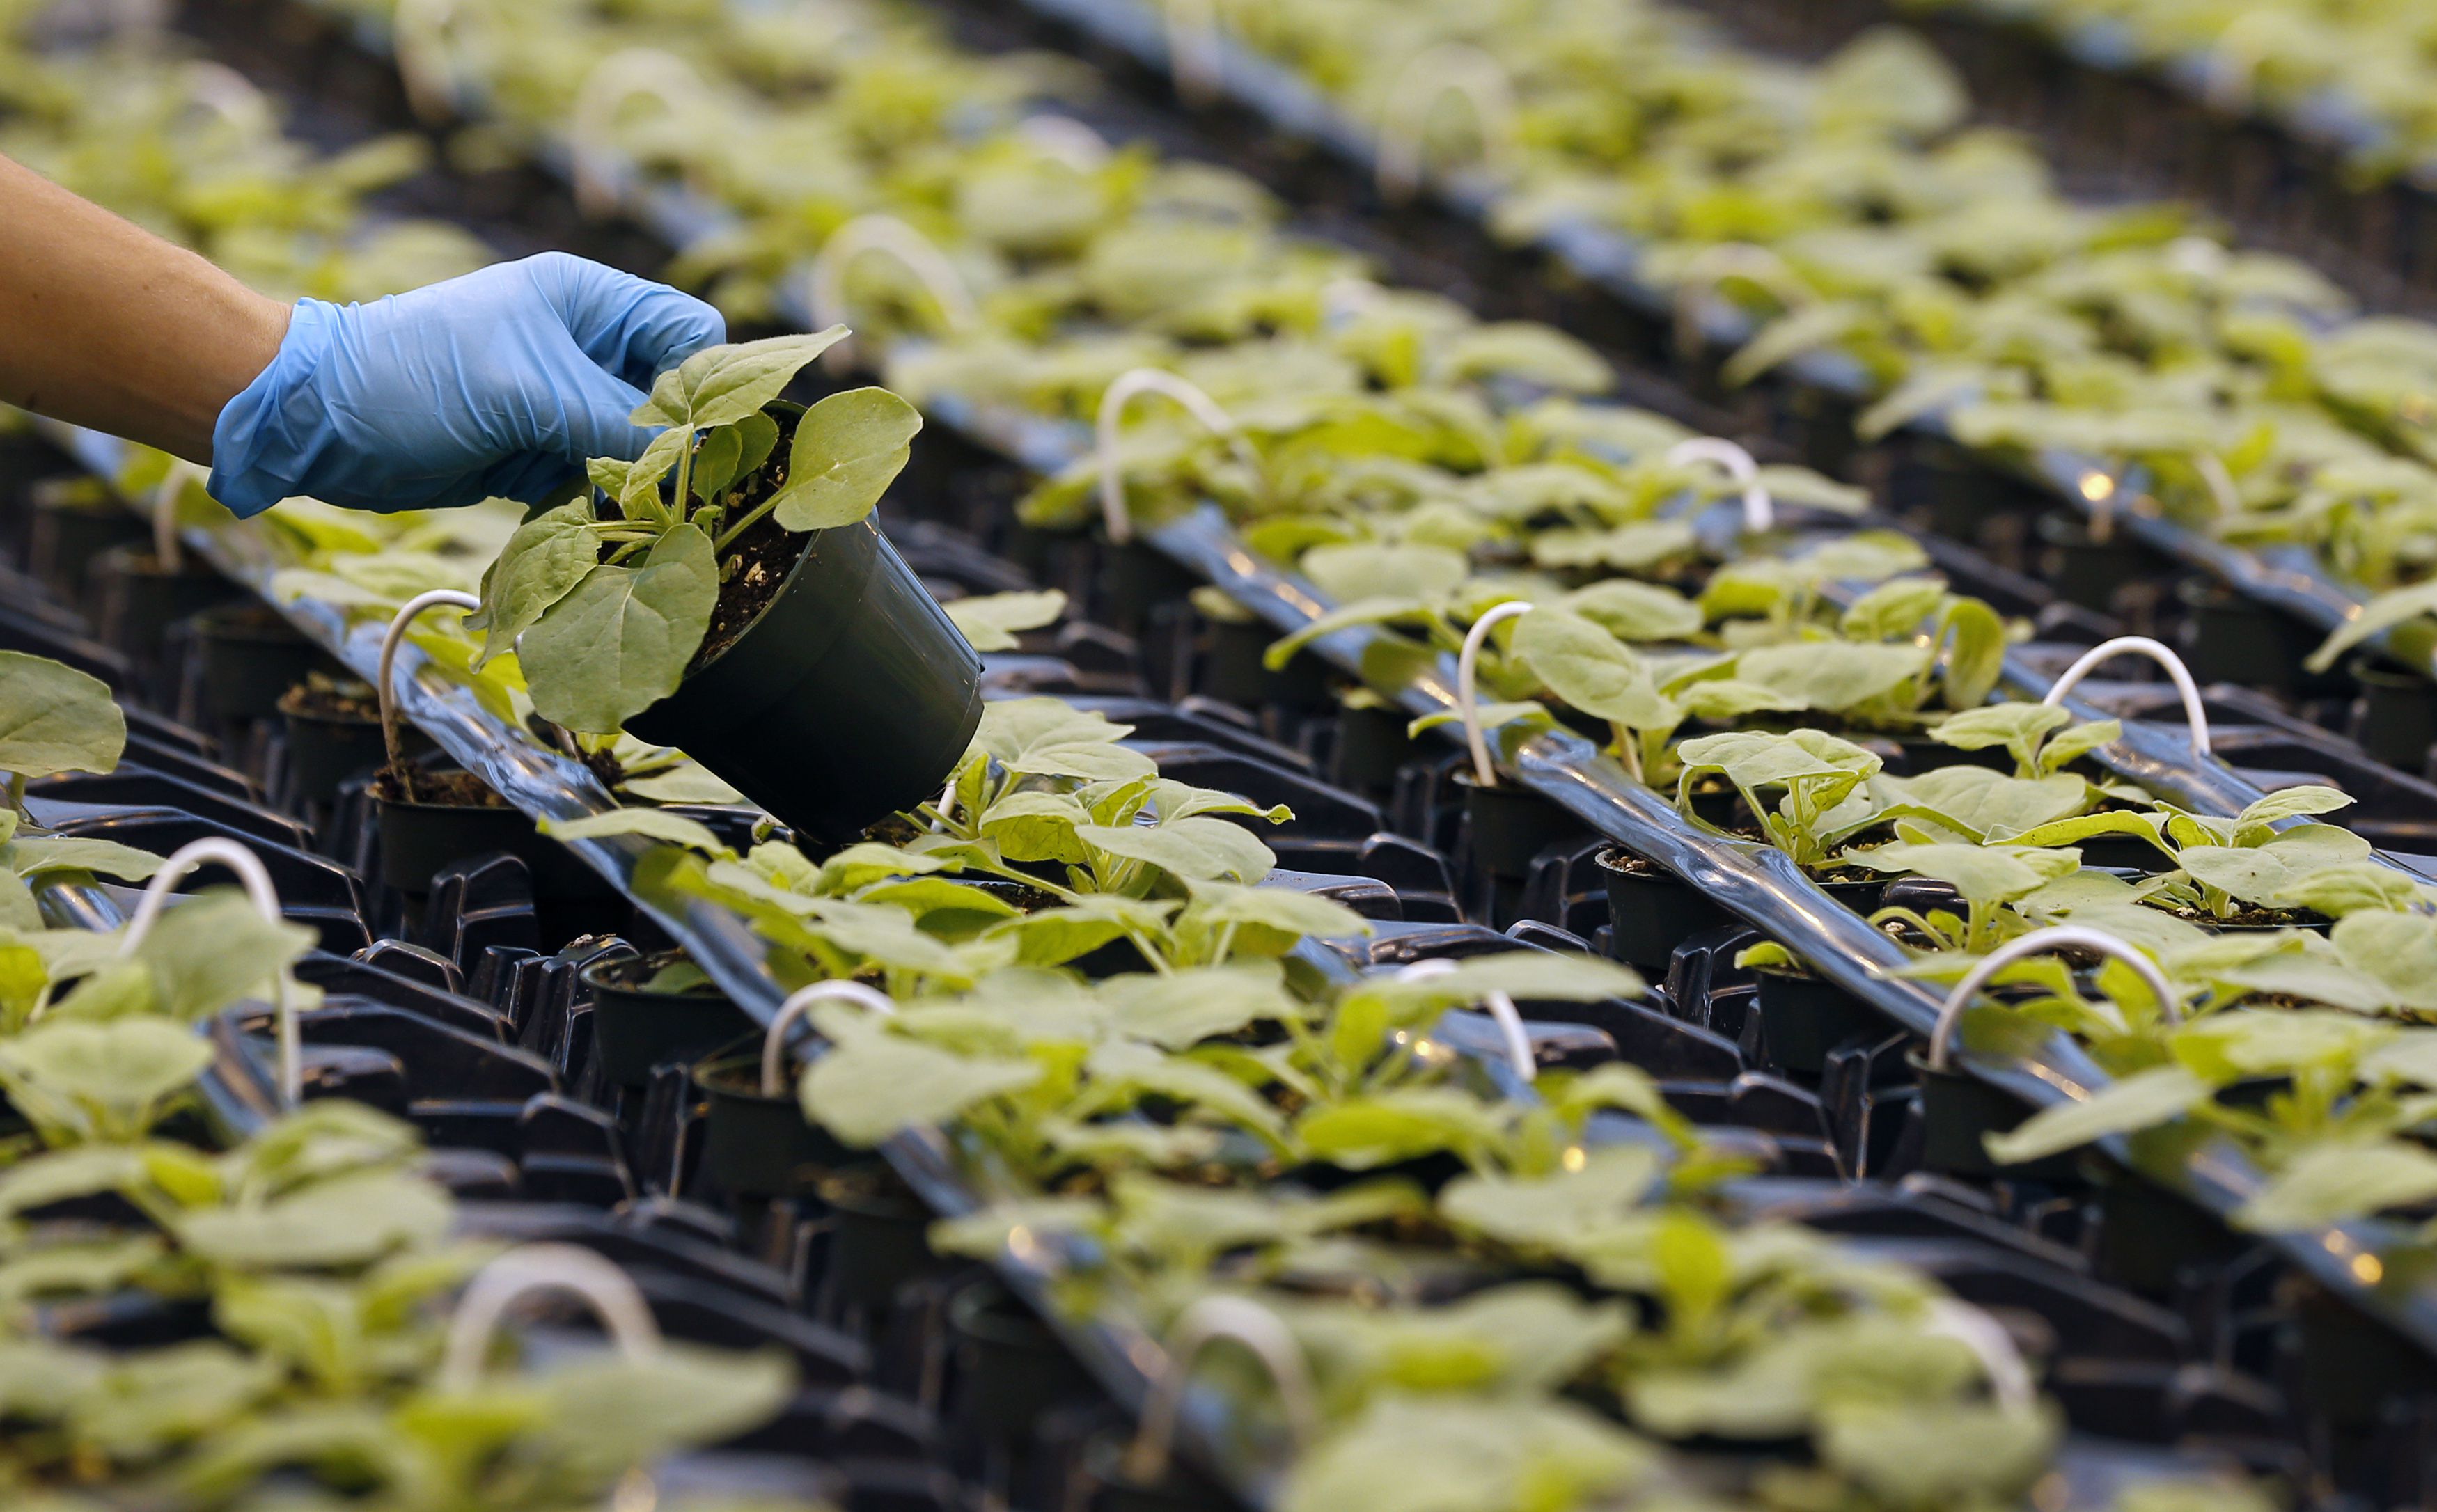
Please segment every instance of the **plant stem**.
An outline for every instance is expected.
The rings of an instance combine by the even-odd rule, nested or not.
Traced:
[[[721,533],[714,541],[714,551],[725,552],[732,542],[752,525],[756,523],[774,508],[778,498],[776,495],[758,505]]]
[[[676,470],[674,494],[675,517],[671,523],[680,523],[688,518],[692,469],[693,460],[694,446],[690,443],[680,450]]]
[[[25,798],[27,778],[21,773],[11,773],[9,779],[8,794],[10,808],[22,816],[26,816]]]

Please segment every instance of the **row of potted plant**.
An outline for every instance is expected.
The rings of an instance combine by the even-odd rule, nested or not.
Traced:
[[[460,1299],[469,1285],[499,1294],[517,1266],[563,1279],[568,1265],[465,1235],[449,1191],[422,1169],[424,1143],[413,1127],[363,1104],[331,1099],[291,1105],[235,1139],[204,1114],[198,1081],[221,1073],[205,1024],[254,1001],[307,1011],[318,996],[289,975],[312,931],[262,914],[243,892],[211,890],[104,933],[49,925],[48,893],[154,877],[162,859],[105,841],[43,833],[21,807],[27,779],[115,767],[126,727],[106,686],[56,661],[0,652],[0,768],[12,774],[6,826],[0,1076],[9,1133],[0,1153],[0,1288],[9,1302],[0,1343],[9,1431],[0,1436],[0,1483],[14,1504],[57,1509],[137,1505],[209,1509],[315,1495],[398,1510],[576,1506],[599,1500],[669,1454],[731,1438],[777,1414],[794,1389],[784,1356],[627,1338],[623,1351],[579,1351],[546,1366],[512,1364]]]
[[[2057,483],[2106,537],[2117,514],[2157,513],[2244,548],[2304,546],[2344,598],[2378,600],[2312,658],[2322,669],[2352,644],[2423,615],[2429,464],[2416,415],[2430,345],[2420,322],[2361,318],[2345,294],[2297,261],[2225,247],[2174,205],[2078,206],[2058,195],[2033,145],[1964,124],[1969,102],[1945,64],[1909,33],[1878,30],[1809,68],[1741,53],[1681,14],[1618,4],[1595,15],[1552,7],[1488,19],[1461,9],[1350,3],[1307,8],[1242,0],[1168,26],[1166,49],[1187,85],[1230,45],[1280,64],[1314,99],[1274,116],[1284,129],[1354,142],[1391,189],[1435,163],[1502,237],[1544,246],[1594,280],[1625,276],[1674,310],[1677,348],[1699,374],[1719,342],[1729,388],[1781,372],[1840,406],[1858,393],[1860,439],[1874,443],[1902,429],[1949,434],[2003,469],[2044,478],[2050,459],[2076,460]],[[1116,37],[1159,28],[1137,6],[1047,1],[1037,9]],[[2393,652],[2415,669],[2425,654],[2409,634]]]
[[[1459,400],[1428,395],[1410,384],[1383,394],[1341,393],[1285,410],[1275,426],[1247,425],[1247,450],[1184,434],[1129,469],[1125,516],[1155,520],[1212,494],[1236,505],[1251,544],[1296,565],[1342,603],[1341,619],[1418,624],[1438,650],[1454,650],[1465,622],[1501,600],[1539,600],[1558,613],[1525,619],[1534,641],[1572,634],[1526,677],[1493,653],[1484,680],[1519,679],[1521,692],[1574,675],[1602,682],[1575,708],[1630,733],[1617,747],[1661,784],[1681,757],[1668,739],[1696,718],[1730,726],[1755,715],[1837,714],[1842,733],[1752,730],[1693,750],[1710,764],[1688,786],[1723,797],[1743,774],[1746,817],[1809,864],[1868,874],[1945,860],[1911,846],[2013,840],[2099,808],[2149,812],[2147,797],[2057,769],[2106,733],[2080,731],[2041,757],[2045,726],[1974,738],[1985,750],[2011,741],[2027,751],[2021,778],[1968,768],[1890,779],[1872,766],[1884,758],[1843,739],[1858,730],[1920,735],[1948,715],[2043,721],[2019,707],[1979,713],[2002,642],[1994,617],[1904,571],[1921,565],[1907,542],[1852,537],[1790,562],[1762,553],[1707,574],[1694,565],[1699,540],[1688,523],[1657,517],[1680,482],[1680,464],[1640,474],[1674,433],[1645,418],[1549,399],[1510,408],[1499,435],[1493,410],[1467,424]],[[2142,893],[2196,919],[2220,919],[2248,906],[2290,910],[2280,888],[2230,891],[2202,876],[2165,866]],[[1345,418],[1387,416],[1412,439],[1387,486],[1346,441]],[[1085,517],[1096,468],[1080,461],[1035,494],[1029,513],[1043,524]],[[1416,312],[1414,302],[1390,294],[1359,298],[1332,323],[1359,331],[1365,316]],[[1947,936],[1982,949],[2003,937],[1994,916],[1955,916]],[[899,371],[956,372],[954,340],[919,345]],[[2203,874],[2218,850],[2254,848],[2273,831],[2257,816],[2220,838],[2248,835],[2251,846],[2195,844]],[[1907,847],[1869,862],[1848,859],[1848,840],[1867,832]],[[1850,607],[1829,603],[1820,585],[1893,580]],[[2073,859],[2060,853],[2023,863],[2025,895]],[[2074,881],[2086,907],[2112,878]],[[2388,871],[2379,881],[2410,904],[2410,883]],[[1940,627],[1935,648],[1916,639],[1924,619]],[[1584,582],[1641,569],[1642,582]],[[1877,793],[1836,815],[1875,776]],[[2358,862],[2367,848],[2350,841],[2341,863]],[[1351,474],[1368,484],[1346,498],[1341,479]],[[1411,411],[1451,419],[1418,426]],[[1276,478],[1304,490],[1281,499]],[[827,100],[794,102],[807,115]]]
[[[2276,0],[2271,3],[2170,4],[2148,0],[1907,0],[1908,8],[1926,13],[1958,9],[2008,26],[2035,27],[2098,57],[2165,72],[2216,108],[2235,114],[2255,113],[2322,139],[2313,118],[2336,117],[2354,129],[2340,137],[2345,166],[2358,181],[2375,182],[2409,175],[2437,154],[2437,125],[2427,106],[2437,40],[2423,10],[2405,3],[2329,7]]]
[[[1331,1478],[1376,1478],[1379,1458],[1524,1432],[1489,1458],[1491,1494],[1540,1485],[1554,1460],[1576,1502],[1670,1484],[1646,1448],[1549,1399],[1547,1390],[1580,1373],[1613,1374],[1658,1434],[1819,1433],[1829,1466],[1763,1475],[1773,1498],[1847,1486],[1889,1504],[2019,1481],[2043,1466],[2053,1422],[2022,1400],[1973,1402],[1974,1352],[1914,1282],[1765,1234],[1741,1238],[1685,1205],[1663,1208],[1655,1229],[1621,1211],[1662,1177],[1662,1163],[1566,1142],[1598,1108],[1622,1104],[1669,1134],[1687,1199],[1720,1176],[1639,1077],[1615,1066],[1581,1080],[1544,1109],[1452,1086],[1446,1059],[1408,1054],[1398,1037],[1490,990],[1540,999],[1631,991],[1622,969],[1534,957],[1466,967],[1430,983],[1317,991],[1276,963],[1306,935],[1356,935],[1360,922],[1332,903],[1251,884],[1268,871],[1268,851],[1219,817],[1245,805],[1158,778],[1117,726],[1043,701],[995,705],[950,791],[890,843],[863,843],[817,862],[778,843],[740,856],[678,818],[642,809],[557,828],[564,839],[627,830],[688,843],[659,883],[753,914],[792,979],[871,979],[907,1001],[883,1023],[851,1003],[815,1013],[832,1046],[804,1079],[804,1094],[835,1137],[864,1143],[911,1123],[954,1117],[1043,1186],[1065,1175],[1070,1201],[1115,1175],[1187,1171],[1229,1156],[1260,1177],[1285,1156],[1355,1174],[1453,1153],[1485,1182],[1450,1210],[1447,1231],[1574,1264],[1614,1243],[1619,1276],[1634,1274],[1638,1245],[1663,1265],[1657,1287],[1675,1341],[1657,1354],[1622,1350],[1612,1319],[1528,1286],[1411,1323],[1461,1353],[1521,1322],[1588,1327],[1600,1353],[1471,1373],[1490,1400],[1399,1400],[1382,1387],[1429,1388],[1434,1371],[1329,1371],[1328,1391],[1360,1415],[1304,1467],[1304,1498],[1327,1505]],[[1869,1357],[1823,1332],[1785,1359],[1747,1360],[1757,1339],[1824,1310],[1870,1339],[1897,1339],[1925,1365],[1889,1398],[1851,1391],[1824,1356]],[[1624,1224],[1569,1247],[1501,1218],[1539,1177]],[[1723,1403],[1741,1390],[1700,1378],[1723,1363],[1807,1378],[1772,1418],[1740,1419]],[[1319,1238],[1346,1223],[1424,1223],[1420,1196],[1379,1188],[1306,1231]],[[1107,978],[1107,1004],[1057,970],[1120,944],[1151,969]],[[1911,1428],[1923,1411],[1966,1452],[1927,1469]],[[342,584],[363,553],[324,542],[305,568]],[[509,713],[521,713],[507,661],[482,668]],[[1356,1312],[1315,1313],[1312,1330],[1366,1327]],[[340,524],[308,507],[290,507],[289,521]],[[1408,1473],[1405,1495],[1436,1495],[1429,1482]]]

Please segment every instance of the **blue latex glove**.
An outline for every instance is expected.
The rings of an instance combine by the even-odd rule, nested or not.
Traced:
[[[302,299],[275,359],[218,416],[210,493],[238,515],[251,515],[292,495],[376,512],[454,507],[499,495],[534,503],[574,476],[587,457],[636,459],[655,433],[627,420],[657,374],[726,337],[718,311],[685,293],[555,252],[500,266],[370,304],[341,305]]]

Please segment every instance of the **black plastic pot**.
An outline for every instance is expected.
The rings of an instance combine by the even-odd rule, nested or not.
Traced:
[[[659,957],[642,961],[622,957],[592,963],[582,971],[581,980],[592,992],[594,1046],[605,1080],[618,1086],[638,1087],[646,1085],[655,1067],[674,1061],[693,1061],[753,1030],[753,1021],[722,992],[708,986],[681,992],[650,991],[641,985],[642,968],[666,963]]]
[[[2422,771],[2437,742],[2437,686],[2426,674],[2390,668],[2372,656],[2355,657],[2348,668],[2361,689],[2352,707],[2349,734],[2375,759],[2413,773]]]
[[[271,719],[279,713],[282,697],[311,671],[328,669],[329,657],[274,611],[256,603],[216,605],[195,617],[196,647],[201,666],[202,708],[212,720],[234,722]]]
[[[764,1098],[759,1092],[760,1054],[758,1051],[706,1061],[693,1069],[693,1083],[705,1097],[708,1110],[704,1157],[706,1168],[724,1191],[740,1198],[765,1200],[811,1195],[831,1173],[866,1157],[843,1145],[808,1120],[790,1085],[779,1096]]]
[[[212,608],[246,599],[245,591],[202,563],[189,561],[175,572],[166,570],[146,543],[114,547],[94,558],[87,570],[98,606],[98,619],[106,642],[132,655],[149,658],[157,654],[171,626]]]
[[[1865,1035],[1883,1034],[1887,1027],[1885,1018],[1867,1004],[1823,979],[1806,972],[1761,966],[1755,969],[1758,1000],[1769,1059],[1780,1067],[1813,1076],[1824,1071],[1830,1051]]]
[[[2118,1173],[2107,1179],[2100,1194],[2101,1215],[2095,1262],[2101,1276],[2154,1297],[2172,1295],[2180,1273],[2189,1266],[2219,1263],[2240,1251],[2246,1240],[2220,1220],[2182,1198],[2159,1190],[2154,1184]]]
[[[86,590],[90,565],[98,555],[115,547],[139,544],[150,539],[148,523],[117,503],[93,504],[63,496],[42,496],[35,503],[29,535],[28,562],[34,573],[70,601],[81,601]]]
[[[1280,669],[1271,671],[1263,661],[1268,649],[1280,634],[1263,622],[1213,621],[1209,628],[1204,690],[1211,697],[1250,711],[1272,704],[1302,713],[1325,709],[1333,702],[1327,668],[1310,652],[1299,652]]]
[[[1486,789],[1477,783],[1469,771],[1458,771],[1453,779],[1464,795],[1470,867],[1479,879],[1470,908],[1484,910],[1493,928],[1507,929],[1520,916],[1524,891],[1535,858],[1552,845],[1588,839],[1589,832],[1581,820],[1531,791],[1507,784]]]
[[[1978,1179],[2005,1176],[2016,1179],[2059,1182],[2078,1179],[2078,1161],[2071,1150],[2021,1164],[2001,1165],[1989,1155],[1982,1141],[1987,1135],[2009,1132],[2027,1120],[2033,1110],[2007,1092],[1958,1070],[1932,1070],[1918,1054],[1911,1059],[1920,1084],[1920,1112],[1923,1121],[1922,1166],[1942,1174]]]
[[[1617,958],[1651,975],[1663,975],[1677,945],[1688,936],[1733,923],[1732,916],[1706,893],[1675,875],[1646,864],[1620,849],[1603,850],[1596,859],[1605,884],[1609,903],[1613,952]]]
[[[2297,647],[2293,629],[2275,610],[2208,580],[2193,578],[2179,584],[2177,592],[2186,613],[2177,647],[2197,683],[2230,682],[2276,693],[2291,692],[2300,683],[2306,648]]]
[[[379,797],[377,805],[382,882],[412,898],[430,893],[434,875],[451,862],[501,850],[522,859],[531,872],[535,898],[570,901],[615,898],[620,895],[610,884],[558,843],[540,834],[530,818],[513,808],[400,802]]]
[[[1339,785],[1371,794],[1394,789],[1401,767],[1415,755],[1415,743],[1407,733],[1408,721],[1399,711],[1390,708],[1344,708],[1340,709],[1331,777]]]
[[[2301,1342],[2299,1402],[2340,1430],[2369,1431],[2383,1422],[2395,1402],[2437,1391],[2437,1368],[2411,1341],[2350,1305],[2313,1288],[2298,1306]]]
[[[2148,554],[2136,543],[2120,535],[2105,543],[2092,539],[2085,520],[2060,512],[2039,516],[2035,528],[2039,542],[2042,575],[2061,600],[2100,612],[2110,612],[2117,591],[2148,575],[2151,566]]]
[[[286,729],[286,758],[289,790],[299,804],[331,803],[344,783],[376,771],[386,758],[378,719],[313,712],[297,695],[282,698],[278,708]],[[430,749],[429,739],[411,725],[401,728],[401,743],[410,759]]]
[[[948,1320],[956,1340],[962,1367],[961,1388],[982,1435],[994,1444],[1010,1447],[1027,1444],[1043,1413],[1091,1389],[1092,1380],[1048,1327],[996,1279],[984,1277],[956,1292],[949,1300]]]
[[[821,1195],[831,1209],[833,1226],[829,1280],[837,1301],[870,1312],[887,1308],[903,1283],[941,1270],[943,1263],[929,1248],[926,1238],[931,1214],[918,1199],[868,1174],[842,1173],[820,1183]]]
[[[936,793],[967,749],[981,714],[980,659],[871,521],[812,533],[780,592],[735,641],[689,676],[676,691],[628,721],[631,733],[647,741],[678,747],[798,833],[831,843],[849,840],[870,824]]]
[[[1175,561],[1138,539],[1122,547],[1104,546],[1100,581],[1101,616],[1114,628],[1130,635],[1140,635],[1160,605],[1183,602],[1201,580]]]
[[[1497,878],[1519,880],[1529,876],[1534,860],[1550,845],[1587,835],[1587,826],[1580,819],[1531,791],[1504,781],[1493,788],[1482,788],[1468,771],[1460,771],[1452,777],[1463,794],[1468,824],[1470,863],[1476,870]]]

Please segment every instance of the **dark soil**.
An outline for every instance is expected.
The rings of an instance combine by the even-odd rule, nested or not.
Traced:
[[[353,681],[339,682],[319,673],[311,673],[307,682],[292,687],[280,699],[279,709],[284,714],[313,719],[377,723],[379,718],[377,704],[370,686]]]
[[[2180,907],[2166,910],[2173,916],[2202,927],[2214,930],[2288,928],[2323,929],[2333,921],[2326,916],[2309,910],[2273,910],[2246,907],[2230,916],[2221,917],[2197,908]]]
[[[410,764],[404,768],[384,766],[377,773],[372,790],[377,797],[387,802],[484,808],[507,808],[506,802],[472,773],[461,771],[425,771]]]
[[[585,753],[581,758],[583,764],[605,788],[614,789],[625,780],[626,773],[622,762],[607,749]]]
[[[780,529],[770,517],[763,517],[734,544],[723,564],[735,563],[735,570],[724,582],[703,644],[687,671],[691,674],[737,642],[770,601],[777,597],[804,548],[805,537]]]

